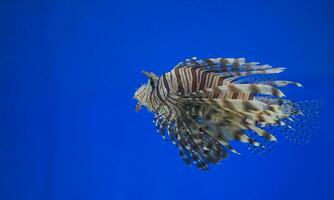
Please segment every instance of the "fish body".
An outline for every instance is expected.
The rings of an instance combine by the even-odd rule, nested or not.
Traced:
[[[317,113],[317,102],[296,103],[286,98],[280,88],[289,85],[301,87],[300,83],[291,81],[277,80],[272,76],[281,73],[285,68],[260,65],[256,62],[248,62],[243,58],[215,58],[203,59],[191,58],[177,64],[171,71],[158,76],[151,72],[143,72],[148,78],[148,82],[140,87],[133,96],[138,102],[136,108],[138,112],[142,105],[154,114],[154,122],[158,131],[164,139],[168,138],[178,149],[180,157],[187,165],[192,163],[201,170],[207,170],[210,164],[216,164],[228,157],[229,153],[241,154],[230,144],[234,141],[248,144],[250,148],[261,152],[267,149],[268,144],[275,143],[277,139],[269,130],[275,129],[285,131],[287,139],[301,141],[308,141],[309,137],[305,138],[304,128],[300,125],[308,119],[311,123]]]

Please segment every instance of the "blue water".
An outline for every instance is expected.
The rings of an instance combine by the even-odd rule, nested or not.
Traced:
[[[145,200],[168,199],[275,199],[279,200],[300,199],[334,199],[333,121],[334,37],[334,1],[323,0],[297,1],[293,0],[269,1],[213,1],[196,0],[162,1],[123,1],[119,0],[99,1],[55,1],[39,0],[27,2],[5,0],[0,3],[1,26],[0,71],[1,104],[0,112],[0,200],[7,200],[104,200],[141,199]],[[297,145],[278,137],[279,142],[274,151],[267,155],[259,156],[248,153],[245,147],[242,156],[232,155],[220,165],[212,167],[207,173],[185,166],[177,154],[176,148],[162,140],[155,131],[150,113],[143,110],[139,113],[135,112],[135,102],[132,98],[134,92],[146,79],[141,73],[142,69],[160,74],[168,71],[178,62],[193,55],[199,58],[216,57],[245,57],[250,60],[289,68],[279,78],[300,81],[305,88],[289,88],[285,91],[289,98],[296,100],[311,99],[320,99],[324,101],[321,116],[321,127],[308,145]]]

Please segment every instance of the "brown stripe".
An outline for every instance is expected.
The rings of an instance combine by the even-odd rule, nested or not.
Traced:
[[[235,92],[234,92],[232,96],[232,99],[237,99],[239,93]]]
[[[177,88],[179,93],[180,92],[183,96],[184,93],[184,90],[183,85],[181,79],[179,68],[175,69],[176,78],[178,86]]]
[[[200,90],[204,89],[205,84],[207,77],[208,73],[206,72],[202,72],[201,75],[201,77],[199,89]]]
[[[220,61],[221,67],[221,71],[223,72],[227,72],[228,71],[227,66],[229,63],[226,59],[222,58],[218,61]]]
[[[252,110],[256,111],[257,109],[252,103],[248,101],[245,101],[241,104],[243,105],[243,109],[246,111],[248,111]]]
[[[185,77],[185,81],[186,85],[185,83],[186,89],[186,93],[188,94],[189,93],[189,89],[190,81],[188,77],[188,71],[190,70],[187,69],[183,69],[185,70],[182,70]]]
[[[234,132],[233,135],[233,139],[237,141],[240,141],[242,137],[243,134],[239,132]]]
[[[235,108],[232,102],[228,100],[225,100],[224,103],[225,104],[227,108],[229,108],[233,110],[235,110]]]
[[[229,92],[237,92],[235,93],[241,92],[241,90],[233,84],[231,84],[227,86],[229,90]]]
[[[166,88],[168,94],[170,91],[170,90],[168,82],[166,78],[166,77],[165,73],[162,77],[164,85],[165,89]]]
[[[192,77],[193,81],[192,79],[192,91],[191,92],[197,91],[197,75],[196,71],[198,70],[195,69],[191,69]]]
[[[273,87],[272,88],[272,94],[275,96],[280,96],[280,94],[279,90]]]
[[[213,61],[209,59],[205,59],[204,62],[205,62],[211,67],[215,67],[215,65]]]
[[[268,140],[272,140],[273,138],[273,136],[267,132],[264,131],[263,133],[263,137],[267,139]]]
[[[261,114],[259,115],[257,115],[259,121],[264,122],[265,120],[264,116]]]
[[[260,89],[254,84],[250,84],[249,89],[252,93],[259,93],[260,91]]]
[[[224,78],[220,77],[219,78],[217,86],[221,86],[223,84]]]
[[[158,87],[157,90],[157,95],[158,99],[160,102],[163,101],[162,96],[161,98],[160,90],[163,88]],[[157,85],[159,86],[161,81],[160,77],[157,81]]]
[[[209,80],[207,84],[207,88],[212,88],[215,80],[215,77],[213,73],[210,73],[209,79],[207,80]]]

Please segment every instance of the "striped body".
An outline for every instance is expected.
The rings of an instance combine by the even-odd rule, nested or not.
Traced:
[[[155,114],[154,119],[158,131],[164,139],[168,138],[177,146],[180,156],[186,164],[194,163],[200,169],[206,170],[209,164],[215,164],[227,157],[228,151],[239,154],[230,144],[231,141],[237,141],[251,145],[255,147],[263,148],[265,147],[246,131],[251,131],[257,136],[268,141],[276,141],[276,137],[262,127],[282,127],[287,126],[284,120],[303,114],[293,104],[290,100],[282,99],[285,95],[277,88],[291,84],[300,87],[299,83],[287,81],[268,80],[264,75],[269,74],[276,74],[282,72],[285,68],[273,68],[268,65],[259,65],[253,62],[246,63],[244,58],[216,58],[199,60],[192,58],[184,61],[175,66],[171,71],[164,74],[159,77],[153,73],[143,72],[149,79],[147,84],[140,87],[136,92],[134,98],[138,100],[137,111],[142,105]],[[253,76],[264,76],[253,80],[246,79]]]

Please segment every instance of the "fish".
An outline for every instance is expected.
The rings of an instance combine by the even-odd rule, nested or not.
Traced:
[[[199,59],[193,57],[180,62],[169,71],[159,76],[152,72],[142,71],[149,81],[136,90],[133,98],[137,100],[136,109],[137,113],[143,107],[154,114],[153,121],[158,132],[164,140],[169,141],[176,146],[180,157],[186,165],[192,165],[201,170],[207,171],[210,165],[219,164],[231,154],[242,154],[231,143],[238,142],[246,144],[251,152],[262,154],[271,151],[277,142],[277,135],[282,135],[287,139],[296,143],[307,143],[318,127],[320,102],[316,100],[308,101],[294,101],[287,98],[281,89],[288,86],[303,87],[301,83],[277,79],[276,75],[282,72],[287,68],[275,67],[257,62],[246,62],[246,58],[215,58]]]

